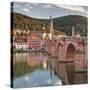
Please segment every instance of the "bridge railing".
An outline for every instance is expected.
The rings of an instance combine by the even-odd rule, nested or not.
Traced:
[[[87,37],[82,37],[76,38],[78,37],[73,37],[67,36],[69,37],[61,37],[56,39],[56,41],[63,40],[70,40],[68,41],[72,40],[70,41],[77,41],[75,42],[79,41],[78,42],[84,41],[84,43],[86,43],[88,39]]]

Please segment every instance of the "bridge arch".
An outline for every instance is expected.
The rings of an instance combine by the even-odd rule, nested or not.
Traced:
[[[75,45],[74,45],[71,43],[67,46],[65,58],[68,59],[74,59],[75,58],[76,50]]]

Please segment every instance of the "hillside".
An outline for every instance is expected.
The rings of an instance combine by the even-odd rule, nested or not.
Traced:
[[[37,31],[41,30],[41,29],[44,24],[44,23],[41,22],[34,19],[34,18],[26,16],[21,14],[15,13],[11,13],[12,17],[12,20],[13,24],[12,22],[13,28],[13,29],[17,29],[28,30],[26,29],[33,30],[37,30]]]
[[[64,31],[64,34],[71,35],[71,27],[74,26],[75,27],[75,31],[78,32],[83,36],[87,36],[87,18],[82,16],[73,15],[69,15],[69,16],[58,17],[53,19],[54,27],[55,31],[55,35],[57,33],[63,33]],[[47,27],[50,22],[50,20],[46,19],[38,19],[31,17],[26,16],[21,14],[15,13],[10,14],[12,15],[12,19],[13,23],[12,22],[13,29],[18,29],[27,30],[27,29],[32,31],[36,30],[34,31],[38,31],[42,32],[42,28],[44,25],[47,29]]]
[[[61,31],[66,32],[66,34],[71,35],[71,26],[74,26],[75,27],[75,31],[78,32],[83,36],[87,36],[87,18],[83,17],[83,16],[69,15],[70,16],[66,16],[57,18],[54,19],[54,25],[55,29]]]

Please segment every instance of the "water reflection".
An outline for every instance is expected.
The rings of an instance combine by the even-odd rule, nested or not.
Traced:
[[[83,84],[87,83],[87,72],[75,72],[75,66],[74,62],[61,62],[57,59],[59,58],[53,58],[49,55],[47,55],[47,54],[43,52],[44,53],[40,52],[31,52],[29,53],[14,53],[13,56],[14,58],[13,63],[14,79],[14,87],[17,88],[29,87],[42,86],[49,86],[64,85],[79,84]]]
[[[75,69],[75,65],[73,61],[68,61],[66,62],[57,60],[57,58],[55,58],[49,61],[51,64],[51,66],[56,74],[61,80],[62,81],[62,85],[67,85],[80,84],[87,84],[87,76],[88,78],[87,73],[86,71],[82,71],[78,72],[78,70],[76,73]]]
[[[13,59],[14,63],[13,61],[14,81],[14,88],[20,88],[27,87],[42,86],[49,86],[58,85],[62,85],[62,83],[60,79],[55,75],[52,69],[51,69],[49,64],[48,63],[48,57],[46,53],[38,52],[31,52],[29,53],[14,53],[13,55],[14,59],[13,57],[14,61]]]

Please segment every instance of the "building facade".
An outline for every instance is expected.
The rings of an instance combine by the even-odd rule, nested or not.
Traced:
[[[28,47],[28,49],[42,49],[43,43],[42,37],[38,34],[37,33],[33,33],[28,37],[27,41]]]
[[[28,36],[24,37],[23,36],[19,37],[15,37],[13,41],[13,48],[17,49],[21,49],[26,50],[26,49],[33,50],[40,49],[38,50],[43,49],[44,49],[46,44],[48,40],[52,40],[52,39],[54,35],[54,31],[52,18],[50,15],[50,22],[47,29],[48,29],[48,33],[46,32],[41,33],[35,32],[31,32]]]

